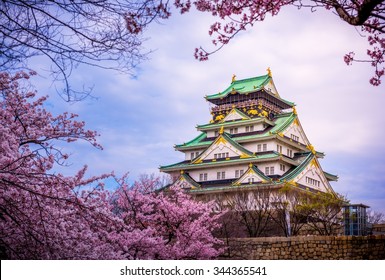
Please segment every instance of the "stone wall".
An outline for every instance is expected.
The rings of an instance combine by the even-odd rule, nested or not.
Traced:
[[[302,260],[310,259],[335,260],[340,260],[344,259],[349,260],[376,259],[385,259],[385,235],[379,235],[375,236],[307,236],[285,237],[240,238],[227,239],[228,249],[224,253],[222,259],[255,259],[278,260],[293,260],[297,259]]]

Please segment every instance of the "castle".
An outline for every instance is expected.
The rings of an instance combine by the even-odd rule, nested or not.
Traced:
[[[306,136],[298,116],[294,103],[281,98],[274,83],[270,69],[268,69],[266,75],[239,80],[234,75],[230,85],[224,90],[218,93],[205,96],[206,100],[211,103],[211,121],[206,124],[198,125],[197,130],[201,133],[195,138],[182,144],[175,145],[176,150],[184,153],[184,160],[173,164],[161,166],[160,170],[171,175],[175,179],[172,185],[180,187],[197,196],[266,189],[278,189],[285,185],[289,185],[300,190],[316,193],[320,192],[329,193],[335,193],[329,181],[336,181],[338,177],[322,170],[319,160],[323,158],[324,154],[315,150],[313,146]]]

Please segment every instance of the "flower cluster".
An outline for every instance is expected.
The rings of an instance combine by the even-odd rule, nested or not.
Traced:
[[[96,147],[101,148],[96,141],[97,132],[84,129],[85,123],[77,120],[77,116],[68,112],[55,117],[43,107],[46,97],[36,98],[36,93],[24,89],[21,84],[31,76],[23,72],[13,75],[0,72],[0,254],[1,258],[20,259],[163,259],[212,258],[220,253],[215,247],[219,242],[210,233],[216,226],[217,215],[213,215],[209,204],[194,201],[187,195],[175,189],[167,194],[154,192],[154,184],[156,180],[141,180],[132,187],[120,180],[120,186],[115,195],[103,190],[103,180],[114,175],[108,174],[85,178],[86,166],[72,176],[65,176],[53,170],[56,165],[65,163],[69,156],[58,147],[60,141],[73,142],[81,139],[89,142]]]

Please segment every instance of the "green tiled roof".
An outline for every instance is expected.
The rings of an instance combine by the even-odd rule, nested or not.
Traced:
[[[182,173],[184,174],[181,174],[181,177],[185,179],[188,182],[195,187],[199,188],[200,186],[200,184],[198,183],[187,174],[186,173]]]
[[[258,167],[253,164],[251,164],[251,166],[247,171],[242,174],[242,176],[235,180],[233,183],[234,186],[238,186],[242,184],[238,183],[241,182],[244,178],[246,175],[247,177],[250,170],[250,169],[256,174],[260,177],[261,177],[263,181],[267,182],[271,182],[272,181],[270,177],[266,176]],[[250,183],[253,184],[255,183]]]
[[[175,145],[176,149],[177,147],[181,147],[186,146],[186,147],[190,146],[194,146],[199,143],[204,139],[205,139],[207,135],[205,134],[207,133],[202,132],[202,133],[193,139],[185,143],[181,144]]]
[[[250,119],[250,117],[249,116],[238,109],[236,108],[234,108],[234,111],[238,114],[244,119]]]
[[[324,173],[327,179],[333,181],[338,181],[338,176],[324,171]]]
[[[273,151],[272,152],[263,154],[261,155],[256,155],[246,158],[242,158],[238,157],[234,158],[230,158],[229,160],[215,161],[204,161],[200,163],[195,163],[193,164],[189,161],[184,161],[169,165],[164,166],[160,166],[161,171],[172,170],[186,170],[191,169],[190,167],[196,168],[212,166],[219,165],[224,165],[238,163],[247,163],[265,159],[271,159],[280,158],[280,156],[277,152]]]
[[[260,182],[260,183],[247,184],[236,186],[230,184],[226,186],[220,187],[208,187],[202,188],[192,189],[188,192],[195,193],[203,193],[212,191],[214,192],[230,190],[249,189],[253,188],[262,187],[271,187],[278,184],[276,182],[272,182],[264,183]]]
[[[215,165],[220,165],[228,163],[240,163],[245,162],[247,163],[251,161],[251,159],[256,159],[256,157],[246,158],[238,158],[238,157],[235,159],[231,159],[223,161],[210,161],[199,163],[193,164],[189,162],[191,161],[183,161],[178,163],[160,167],[161,171],[164,171],[168,169],[182,170],[189,169],[189,167],[200,167],[205,166],[203,167]]]
[[[239,141],[251,139],[256,139],[266,137],[272,134],[278,133],[282,131],[290,125],[295,119],[296,115],[292,113],[285,113],[276,116],[278,117],[274,120],[274,126],[272,129],[268,130],[264,133],[258,134],[254,134],[242,136],[238,136],[234,135],[231,139],[235,141]],[[175,145],[176,148],[192,148],[198,146],[206,146],[211,144],[212,140],[206,141],[202,141],[207,137],[206,133],[201,133],[199,136],[190,141],[183,144]],[[242,124],[246,122],[250,122],[250,120],[238,120],[231,123],[234,124]],[[217,128],[221,126],[217,124],[212,124],[212,127],[213,128]],[[197,127],[203,127],[208,128],[211,124],[199,126]]]
[[[241,80],[237,80],[231,83],[229,87],[223,91],[216,94],[214,94],[206,96],[206,99],[209,100],[226,97],[226,96],[234,90],[240,93],[246,93],[252,91],[254,91],[261,88],[268,83],[271,79],[272,78],[268,75],[264,75],[264,76],[255,77]]]
[[[278,117],[275,121],[275,126],[268,132],[266,133],[278,133],[284,130],[285,129],[296,119],[297,115],[293,113],[285,113],[287,114],[283,114],[276,116]]]
[[[219,128],[223,126],[225,127],[230,126],[235,126],[245,124],[253,123],[258,122],[262,122],[273,123],[273,122],[263,117],[257,117],[257,118],[250,119],[252,118],[247,119],[237,120],[227,122],[211,123],[201,125],[197,125],[197,129],[200,130],[200,129],[204,130],[211,129]]]
[[[290,172],[280,178],[280,180],[284,180],[289,181],[302,172],[314,157],[314,155],[310,152],[309,152],[306,158],[302,161],[300,165],[299,165]]]
[[[258,167],[253,164],[252,167],[253,171],[259,176],[265,180],[268,181],[272,180],[262,172]]]
[[[267,74],[262,76],[254,77],[240,80],[236,80],[229,85],[224,91],[215,94],[209,95],[205,97],[208,101],[226,97],[230,94],[236,92],[240,94],[247,94],[251,92],[255,92],[260,90],[264,88],[269,82],[273,83],[272,77]],[[281,98],[278,93],[276,95],[269,93],[271,95],[285,103],[291,106],[296,105],[292,102],[288,101]]]
[[[295,178],[298,174],[302,172],[311,161],[311,160],[315,159],[316,161],[316,155],[312,154],[314,153],[309,152],[306,158],[295,168],[290,172],[280,178],[280,180],[284,180],[289,181]],[[322,171],[327,179],[329,180],[336,181],[338,180],[338,176]]]
[[[227,133],[223,133],[222,136],[223,138],[236,148],[242,152],[250,156],[254,156],[254,154],[250,151],[246,149],[241,145],[232,139]]]

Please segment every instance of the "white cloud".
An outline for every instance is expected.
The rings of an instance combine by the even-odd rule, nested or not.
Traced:
[[[208,105],[203,96],[224,90],[230,83],[232,74],[236,74],[238,79],[266,74],[266,67],[271,67],[275,83],[282,98],[296,102],[300,119],[309,138],[316,148],[327,154],[325,161],[327,171],[340,174],[340,182],[334,184],[336,190],[349,190],[349,195],[359,198],[369,197],[367,203],[384,203],[384,187],[377,182],[381,196],[376,198],[368,196],[370,190],[364,178],[376,176],[379,171],[370,170],[370,166],[381,166],[373,163],[384,162],[381,154],[372,151],[385,151],[383,124],[385,112],[382,108],[385,103],[384,86],[375,89],[367,83],[374,70],[369,66],[361,64],[347,67],[343,61],[343,55],[352,50],[363,57],[366,51],[366,39],[361,37],[354,28],[344,23],[330,12],[320,10],[315,13],[288,7],[275,17],[267,19],[250,30],[240,34],[228,45],[205,62],[196,62],[193,57],[194,48],[198,46],[211,47],[207,29],[214,20],[211,16],[194,13],[182,16],[175,14],[161,25],[152,25],[145,35],[152,38],[144,44],[155,51],[140,67],[135,79],[115,72],[87,69],[77,73],[79,82],[86,80],[94,85],[94,95],[100,99],[92,99],[73,105],[57,105],[60,101],[54,102],[56,108],[79,112],[82,119],[86,120],[89,128],[96,129],[102,134],[101,141],[106,149],[101,152],[83,148],[76,150],[75,165],[89,164],[90,172],[129,171],[132,177],[147,171],[156,171],[158,166],[182,160],[182,154],[173,150],[173,144],[183,143],[198,135],[194,125],[206,123],[210,117]],[[343,157],[343,169],[340,165],[339,157]],[[41,90],[46,91],[46,84],[42,83]]]

